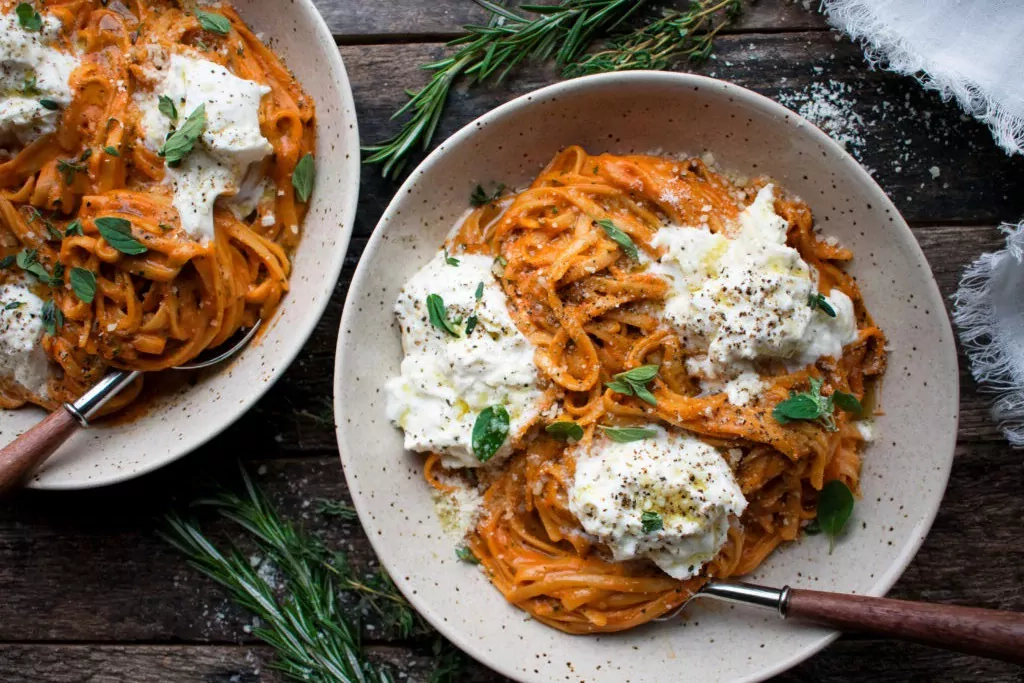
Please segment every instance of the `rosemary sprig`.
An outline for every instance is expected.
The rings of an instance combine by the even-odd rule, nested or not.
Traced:
[[[715,36],[738,16],[742,9],[741,0],[692,0],[688,9],[668,11],[660,18],[634,31],[613,39],[609,48],[586,56],[566,66],[562,75],[568,78],[611,71],[650,69],[655,70],[667,69],[676,59],[687,58],[697,63],[710,57]]]
[[[396,112],[392,119],[411,114],[397,135],[381,143],[365,148],[367,163],[383,163],[383,176],[395,177],[400,174],[409,156],[417,146],[426,150],[434,134],[454,80],[463,75],[476,84],[491,79],[499,83],[515,67],[526,60],[545,60],[551,58],[562,68],[577,59],[597,36],[613,30],[645,4],[646,0],[565,0],[553,5],[523,5],[520,10],[533,16],[518,13],[490,0],[473,0],[491,13],[486,25],[465,25],[466,34],[450,42],[449,46],[457,48],[450,56],[422,67],[434,74],[428,84],[418,91],[408,91],[409,101]]]
[[[342,552],[331,556],[317,537],[301,533],[282,519],[243,470],[245,496],[225,491],[196,503],[215,507],[223,517],[236,523],[249,533],[269,562],[278,569],[284,580],[283,596],[279,597],[240,551],[234,548],[223,552],[207,539],[197,524],[175,513],[168,515],[165,539],[188,557],[191,564],[224,587],[235,602],[260,618],[265,624],[253,633],[276,649],[279,658],[272,666],[293,679],[321,683],[394,683],[390,673],[367,659],[360,641],[358,623],[343,611],[339,596],[344,590],[358,590]],[[394,604],[400,600],[411,615],[411,610],[400,594],[390,585],[369,586],[375,599]]]

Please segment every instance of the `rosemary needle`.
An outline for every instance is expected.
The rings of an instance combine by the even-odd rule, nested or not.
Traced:
[[[498,83],[516,66],[526,60],[544,60],[552,58],[563,68],[580,56],[597,36],[611,31],[645,4],[646,0],[565,0],[553,5],[523,5],[519,10],[533,16],[525,16],[491,0],[473,0],[491,14],[486,25],[467,25],[465,35],[448,43],[457,50],[450,56],[422,67],[433,74],[428,84],[419,91],[409,92],[410,99],[391,118],[410,115],[396,135],[380,144],[364,148],[367,164],[381,163],[383,176],[395,177],[400,174],[410,154],[417,148],[426,149],[434,134],[454,80],[461,75],[476,83],[491,80]]]

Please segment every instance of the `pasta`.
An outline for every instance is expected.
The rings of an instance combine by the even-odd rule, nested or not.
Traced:
[[[499,278],[517,327],[536,346],[535,362],[556,401],[557,420],[576,422],[584,434],[575,448],[538,428],[519,442],[509,460],[474,472],[483,493],[483,511],[467,539],[468,547],[506,599],[545,624],[574,634],[625,630],[664,615],[687,600],[709,578],[748,574],[781,544],[795,540],[815,514],[818,493],[828,481],[840,480],[857,494],[863,436],[850,414],[837,410],[834,427],[801,419],[782,424],[771,416],[774,407],[815,378],[831,391],[850,393],[865,402],[885,367],[885,338],[868,313],[855,280],[841,268],[852,253],[815,235],[808,206],[792,196],[776,198],[774,209],[787,223],[786,241],[817,273],[818,290],[827,296],[837,289],[853,301],[857,340],[844,346],[840,357],[824,357],[798,370],[773,362],[757,368],[765,388],[751,405],[733,405],[723,391],[702,393],[686,364],[698,351],[658,315],[669,288],[665,280],[623,254],[622,242],[599,226],[606,219],[619,228],[648,260],[659,255],[652,242],[661,225],[706,225],[712,233],[724,232],[767,180],[736,185],[695,158],[683,161],[647,156],[592,156],[576,146],[560,152],[528,188],[473,210],[446,247],[455,256],[477,253],[499,258],[503,271]],[[724,546],[696,577],[675,580],[644,559],[616,563],[570,511],[568,500],[578,453],[600,437],[599,425],[635,426],[654,423],[676,431],[686,430],[715,446],[742,451],[731,467],[748,504],[740,519],[732,519]],[[657,404],[607,388],[614,374],[655,363],[660,372],[649,388]],[[423,475],[432,486],[447,493],[465,476],[443,467],[436,452],[427,458]]]
[[[150,372],[181,365],[273,313],[288,289],[289,254],[297,242],[306,206],[291,177],[300,161],[312,154],[315,144],[315,106],[278,57],[259,41],[233,9],[224,3],[206,12],[191,11],[170,0],[50,0],[38,10],[60,21],[59,51],[76,54],[79,61],[70,78],[71,102],[60,111],[58,129],[0,157],[0,223],[5,255],[40,264],[52,277],[49,283],[38,281],[33,289],[41,298],[53,301],[42,346],[55,368],[45,390],[37,395],[9,382],[0,388],[0,406],[11,408],[29,401],[50,409],[80,396],[111,367]],[[213,238],[205,240],[186,230],[174,200],[175,187],[166,181],[175,166],[146,143],[140,97],[156,98],[171,55],[184,55],[200,64],[220,65],[237,77],[264,87],[258,103],[258,130],[273,149],[245,175],[263,184],[252,204],[239,212],[220,196],[213,208]],[[95,296],[84,301],[69,276],[84,269],[95,279]],[[121,410],[140,395],[142,377],[104,408],[107,413]],[[120,227],[128,242],[100,232],[101,225]],[[179,131],[185,128],[186,110],[172,118]]]

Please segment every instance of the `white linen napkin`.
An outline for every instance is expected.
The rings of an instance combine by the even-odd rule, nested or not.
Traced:
[[[1024,0],[822,0],[822,7],[831,24],[862,43],[870,63],[917,79],[924,87],[938,91],[944,99],[955,98],[965,111],[989,126],[997,143],[1009,154],[1021,153],[1024,141]]]
[[[958,290],[954,296],[954,321],[959,328],[961,342],[970,362],[972,375],[984,389],[997,396],[991,413],[1011,444],[1016,447],[1024,447],[1024,221],[1016,225],[1004,224],[1001,229],[1007,234],[1007,247],[995,253],[986,253],[965,270]]]

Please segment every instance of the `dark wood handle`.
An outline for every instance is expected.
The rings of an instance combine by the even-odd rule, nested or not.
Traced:
[[[867,632],[957,651],[1024,664],[1024,613],[840,594],[807,590],[790,589],[786,616],[804,619],[846,631]]]
[[[0,451],[0,495],[7,492],[22,482],[80,427],[79,423],[65,407],[60,407],[40,422],[19,436],[15,440]]]

